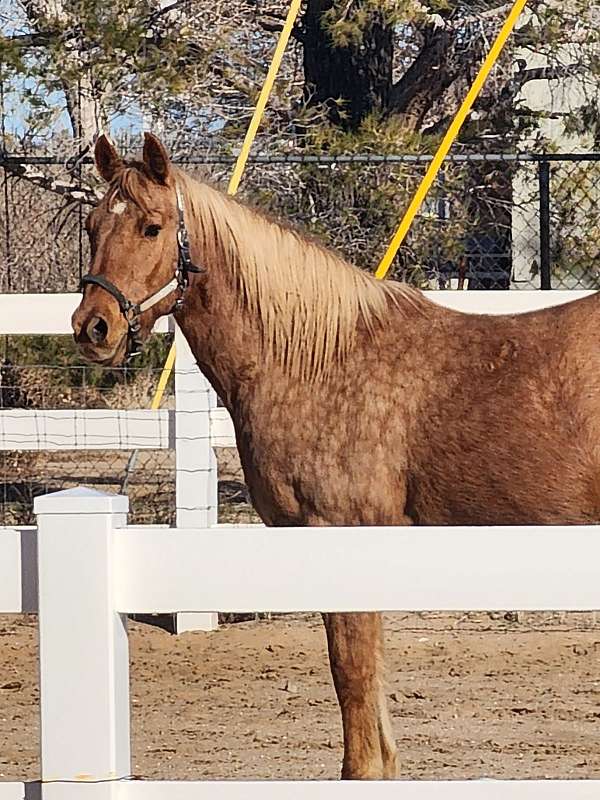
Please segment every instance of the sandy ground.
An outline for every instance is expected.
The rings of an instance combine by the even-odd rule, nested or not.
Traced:
[[[486,615],[390,615],[387,620],[389,698],[397,741],[402,755],[402,777],[600,778],[600,626],[592,615],[531,615],[515,620]],[[324,634],[318,617],[289,617],[225,625],[212,634],[190,633],[177,637],[137,622],[130,625],[133,773],[140,777],[166,779],[235,778],[337,778],[341,754],[340,721],[327,667]],[[0,780],[36,779],[38,767],[37,631],[35,618],[1,616],[0,621]]]

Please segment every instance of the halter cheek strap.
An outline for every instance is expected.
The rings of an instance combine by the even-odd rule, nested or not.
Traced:
[[[177,233],[178,253],[178,263],[176,273],[176,278],[182,287],[186,289],[189,282],[189,273],[201,273],[207,270],[203,267],[199,267],[194,265],[191,257],[189,239],[184,217],[184,202],[179,185],[176,185],[176,195],[178,215],[178,229]]]
[[[127,360],[140,353],[142,344],[138,336],[141,326],[140,317],[142,313],[151,308],[177,289],[180,293],[180,297],[174,303],[173,310],[177,311],[182,307],[185,292],[189,285],[189,274],[206,272],[205,268],[194,265],[191,257],[188,232],[185,225],[184,212],[184,201],[179,186],[176,186],[176,195],[178,215],[177,243],[178,247],[178,259],[174,278],[168,283],[139,303],[135,303],[129,300],[116,285],[101,275],[86,274],[81,280],[81,288],[89,284],[97,285],[106,291],[116,300],[123,315],[128,323]]]

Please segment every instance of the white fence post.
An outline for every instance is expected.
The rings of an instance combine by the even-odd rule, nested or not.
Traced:
[[[218,521],[218,484],[217,463],[211,443],[210,411],[217,406],[216,394],[200,370],[185,338],[180,329],[176,327],[175,337],[176,351],[175,381],[176,473],[176,524],[178,528],[202,528],[209,527]],[[191,630],[215,630],[218,624],[218,613],[184,613],[177,614],[176,627],[178,633]]]
[[[81,487],[38,497],[34,505],[38,526],[41,745],[41,768],[44,800],[80,798],[82,782],[95,782],[94,798],[112,798],[116,781],[130,775],[129,702],[129,662],[126,617],[115,612],[113,585],[113,529],[125,526],[128,503],[127,496],[109,495]]]

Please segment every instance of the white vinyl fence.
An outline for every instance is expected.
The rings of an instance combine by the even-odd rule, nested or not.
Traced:
[[[158,322],[154,332],[165,333],[175,329],[176,354],[175,371],[175,408],[170,410],[130,409],[126,410],[94,409],[57,410],[49,409],[0,409],[0,451],[115,450],[176,449],[176,523],[179,527],[208,526],[217,523],[218,505],[217,495],[218,479],[213,447],[235,447],[235,436],[230,418],[225,409],[217,407],[217,398],[209,383],[199,371],[185,339],[172,320],[164,318]],[[72,335],[70,317],[82,298],[79,294],[0,295],[0,335]],[[176,626],[178,632],[194,629],[211,630],[217,627],[217,614],[193,615],[179,614]]]
[[[41,777],[36,784],[0,783],[0,800],[247,800],[301,800],[367,798],[414,800],[598,800],[600,781],[536,781],[266,782],[170,782],[131,780],[127,613],[243,611],[477,610],[536,609],[590,610],[600,608],[600,526],[579,527],[311,528],[266,529],[258,527],[171,529],[127,526],[128,498],[78,488],[40,497],[35,501],[38,529],[0,530],[0,614],[38,610],[40,649]]]

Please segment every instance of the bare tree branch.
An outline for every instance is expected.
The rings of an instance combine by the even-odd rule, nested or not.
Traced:
[[[580,63],[574,63],[566,65],[558,65],[533,68],[525,68],[525,62],[521,60],[518,63],[521,68],[517,71],[509,82],[502,91],[503,93],[509,91],[515,92],[522,88],[525,84],[533,80],[557,80],[582,74],[586,71],[584,64]]]
[[[283,29],[283,22],[277,21],[271,17],[269,18],[257,18],[257,22],[262,29],[268,32],[281,32]]]
[[[0,147],[0,167],[13,177],[25,180],[31,184],[83,205],[96,205],[103,193],[86,184],[80,185],[78,181],[56,177],[42,171],[35,165],[26,164],[10,156]]]
[[[47,31],[38,31],[25,34],[18,34],[11,36],[2,36],[2,40],[21,47],[45,47],[52,43],[59,35],[65,36],[58,31],[45,30]]]
[[[516,97],[525,84],[533,80],[558,80],[586,72],[584,65],[579,63],[531,68],[525,68],[525,61],[520,60],[516,63],[521,67],[505,84],[500,90],[488,96],[480,96],[474,104],[473,111],[479,113],[491,114],[490,127],[494,126],[493,118],[508,111],[512,113]],[[433,125],[422,131],[426,135],[436,135],[448,127],[454,115],[450,114],[441,118]]]
[[[401,114],[413,130],[419,130],[424,119],[434,103],[465,69],[465,56],[459,59],[452,56],[455,45],[455,31],[449,26],[429,25],[423,31],[424,40],[420,52],[401,78],[392,86],[387,109],[387,115]]]

